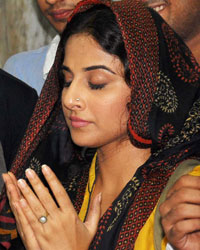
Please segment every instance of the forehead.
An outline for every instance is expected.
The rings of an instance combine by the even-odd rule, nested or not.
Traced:
[[[120,73],[123,68],[124,68],[119,58],[104,51],[102,47],[97,43],[91,35],[86,34],[82,33],[84,34],[80,34],[72,35],[68,40],[65,47],[65,56],[63,64],[70,67],[70,66],[76,68],[77,69],[78,67],[82,68],[89,67],[93,65],[105,65],[112,69],[116,72],[120,69]]]

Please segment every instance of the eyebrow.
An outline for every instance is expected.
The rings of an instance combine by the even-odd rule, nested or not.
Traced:
[[[84,71],[89,71],[99,69],[103,69],[110,72],[110,73],[115,74],[117,74],[109,68],[103,65],[95,65],[93,66],[92,66],[84,68]]]
[[[103,69],[115,75],[117,74],[109,68],[103,65],[95,65],[93,66],[87,67],[82,70],[86,71],[90,71],[99,69]],[[68,67],[64,65],[62,65],[61,69],[64,70],[66,70],[68,72],[72,72],[69,67]]]

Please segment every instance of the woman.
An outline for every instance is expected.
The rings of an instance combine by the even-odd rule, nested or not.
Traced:
[[[26,168],[26,176],[39,198],[35,196],[24,180],[20,179],[17,184],[13,174],[3,176],[8,190],[8,197],[16,219],[19,233],[27,249],[154,249],[153,222],[154,212],[160,196],[168,180],[181,162],[191,158],[198,159],[199,131],[199,122],[196,115],[199,109],[199,67],[186,47],[162,19],[155,13],[136,1],[107,2],[106,6],[95,0],[80,2],[76,9],[75,13],[63,34],[54,65],[51,70],[18,155],[13,166],[13,171],[18,179],[23,177]],[[41,176],[41,169],[54,195],[55,201],[34,172]],[[62,185],[58,181],[50,168],[42,164],[49,164],[60,180]],[[67,125],[64,126],[61,105]],[[4,204],[2,212],[7,211]],[[166,239],[162,243],[166,247]],[[95,147],[97,152],[94,157]]]

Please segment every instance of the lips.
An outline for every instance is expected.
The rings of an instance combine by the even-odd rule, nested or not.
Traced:
[[[53,19],[57,20],[61,20],[66,19],[72,14],[73,10],[73,9],[68,10],[64,9],[59,9],[61,10],[56,10],[49,12],[49,15],[53,17]]]
[[[81,119],[77,117],[73,116],[70,117],[72,127],[77,128],[85,127],[89,125],[91,122],[84,120]]]

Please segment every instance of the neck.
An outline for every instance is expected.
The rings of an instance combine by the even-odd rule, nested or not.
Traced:
[[[189,48],[192,52],[195,58],[199,65],[200,65],[200,32],[197,33],[197,34],[188,40],[185,41],[185,42]]]
[[[135,147],[131,144],[130,140],[126,140],[115,146],[111,145],[103,148],[98,149],[98,156],[99,172],[97,178],[97,183],[104,189],[111,192],[115,189],[115,192],[120,191],[128,182],[131,179],[138,168],[145,163],[150,156],[150,149],[139,149]]]

